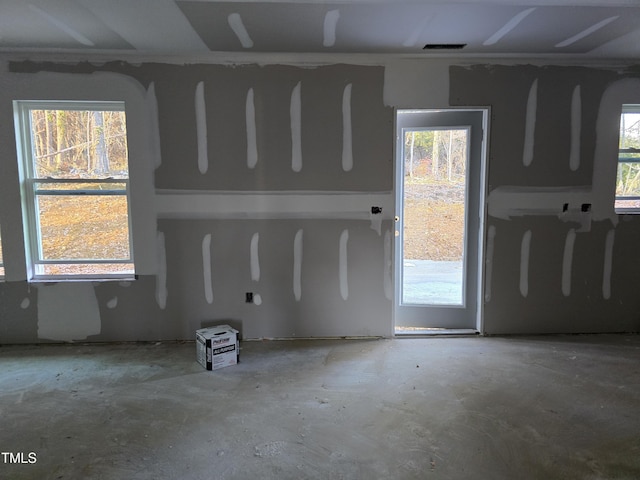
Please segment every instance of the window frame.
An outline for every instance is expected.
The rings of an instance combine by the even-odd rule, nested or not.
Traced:
[[[16,135],[22,206],[28,281],[58,281],[62,280],[79,281],[114,280],[131,280],[135,278],[135,261],[134,261],[129,159],[127,157],[127,178],[108,177],[102,178],[67,178],[37,177],[33,145],[33,133],[30,113],[34,110],[94,111],[121,111],[126,113],[125,101],[48,100],[17,100],[13,102],[16,128]],[[129,259],[73,259],[52,260],[43,258],[38,205],[38,196],[51,197],[60,195],[79,196],[95,195],[99,196],[126,195]],[[53,265],[93,265],[117,264],[130,264],[134,267],[132,272],[97,273],[93,274],[79,273],[49,274],[40,272],[38,266]],[[59,189],[49,190],[37,186],[49,184],[75,184],[124,184],[124,189],[108,190],[74,189]]]
[[[621,125],[619,125],[618,148],[618,153],[616,171],[616,190],[617,188],[618,177],[621,166],[626,163],[636,163],[640,164],[640,157],[629,157],[628,154],[640,154],[640,148],[620,148],[620,133]],[[620,207],[616,206],[617,202],[627,200],[640,202],[640,195],[618,195],[616,191],[614,200],[614,209],[616,214],[640,214],[640,206],[636,207]],[[640,104],[624,104],[623,103],[619,120],[621,124],[623,114],[631,113],[640,115]]]
[[[2,231],[1,225],[0,227],[0,281],[4,280],[5,274],[5,269],[3,261],[4,259],[1,229]]]

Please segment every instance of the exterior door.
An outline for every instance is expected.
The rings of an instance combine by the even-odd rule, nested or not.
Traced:
[[[485,110],[398,110],[397,115],[396,178],[395,309],[396,333],[419,333],[424,329],[477,329],[481,221],[483,190],[482,180]]]

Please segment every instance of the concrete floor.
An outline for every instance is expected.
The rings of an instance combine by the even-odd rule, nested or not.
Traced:
[[[5,479],[425,479],[640,479],[640,336],[608,335],[516,338],[442,338],[346,341],[295,341],[243,342],[241,364],[213,372],[204,371],[195,361],[194,343],[92,346],[0,346],[0,451],[24,454],[24,463],[12,464],[9,454],[0,457],[0,478]]]

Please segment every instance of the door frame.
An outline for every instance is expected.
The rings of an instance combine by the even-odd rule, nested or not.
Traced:
[[[478,204],[477,260],[476,271],[477,278],[475,324],[474,333],[484,334],[484,308],[486,253],[486,232],[487,206],[486,202],[488,183],[488,157],[489,151],[491,106],[480,106],[476,107],[428,108],[394,108],[393,183],[394,217],[397,211],[400,192],[398,175],[400,171],[398,164],[399,159],[398,144],[398,111],[413,111],[429,113],[448,112],[470,113],[474,112],[482,114],[481,150],[479,153],[480,163],[478,183],[479,187]],[[397,264],[399,255],[397,249],[402,247],[394,234],[392,248],[393,302],[392,329],[393,335],[397,337],[396,328],[398,311],[401,300],[399,296],[400,289],[397,283],[403,280],[398,277],[399,268]],[[433,333],[449,333],[445,330],[434,330]],[[394,222],[394,233],[397,228],[396,222]]]

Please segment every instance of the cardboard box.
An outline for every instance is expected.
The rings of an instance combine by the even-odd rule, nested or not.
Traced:
[[[227,325],[220,325],[212,327],[200,329],[196,331],[196,350],[197,360],[202,366],[208,370],[213,370],[237,364],[239,361],[239,340],[238,331]]]

